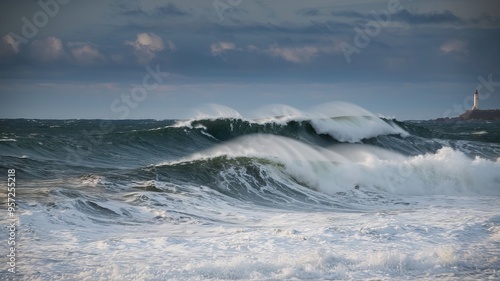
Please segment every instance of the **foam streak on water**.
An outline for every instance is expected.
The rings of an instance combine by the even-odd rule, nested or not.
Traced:
[[[159,221],[152,219],[150,223],[132,227],[116,225],[111,228],[105,224],[99,227],[89,221],[78,226],[56,226],[46,218],[41,210],[23,214],[22,219],[24,227],[33,231],[23,233],[22,244],[37,246],[21,249],[26,257],[25,264],[21,266],[24,276],[35,275],[42,279],[61,280],[73,279],[90,280],[104,276],[111,280],[118,280],[124,276],[128,279],[177,280],[235,279],[241,280],[284,279],[363,279],[376,277],[388,280],[398,280],[404,276],[429,280],[482,279],[499,277],[500,209],[492,198],[477,197],[472,200],[458,197],[435,197],[419,200],[412,199],[412,207],[396,210],[376,208],[368,212],[340,212],[336,211],[298,212],[267,209],[256,209],[244,204],[239,207],[229,205],[222,208],[204,206],[210,210],[217,209],[223,222],[209,224],[188,220]],[[152,212],[146,208],[142,212]]]

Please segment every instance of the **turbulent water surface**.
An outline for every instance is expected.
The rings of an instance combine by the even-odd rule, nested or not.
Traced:
[[[500,122],[488,121],[445,123],[430,121],[399,121],[380,118],[354,106],[348,110],[317,110],[315,114],[307,114],[289,108],[260,118],[244,118],[233,112],[216,115],[205,115],[189,120],[0,120],[0,164],[4,179],[8,169],[16,169],[16,197],[18,209],[16,278],[22,280],[260,280],[307,279],[312,280],[355,279],[400,280],[404,279],[453,280],[500,279]],[[3,267],[0,279],[14,278]],[[5,238],[1,245],[2,253],[7,253],[7,243]],[[1,220],[7,238],[7,220]],[[2,181],[2,189],[7,190],[6,179]]]

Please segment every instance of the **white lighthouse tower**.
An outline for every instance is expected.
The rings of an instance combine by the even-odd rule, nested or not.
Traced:
[[[478,102],[479,96],[478,98],[478,93],[477,88],[474,94],[474,104],[472,108],[472,110],[476,110],[480,109],[478,107]]]

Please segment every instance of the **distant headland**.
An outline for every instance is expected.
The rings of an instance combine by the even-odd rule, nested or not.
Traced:
[[[435,121],[456,121],[463,120],[461,121],[476,120],[500,120],[500,109],[488,110],[479,110],[479,102],[478,91],[476,90],[474,94],[474,104],[471,110],[466,110],[466,112],[462,114],[458,117],[450,118],[439,118]]]
[[[468,110],[464,113],[459,116],[459,119],[464,120],[500,120],[500,111],[499,109],[491,110],[482,110],[476,109],[478,110]]]

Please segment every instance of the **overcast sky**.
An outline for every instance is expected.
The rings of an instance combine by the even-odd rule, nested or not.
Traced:
[[[244,116],[249,116],[260,107],[271,104],[285,104],[301,109],[332,101],[347,101],[365,108],[374,113],[403,120],[456,116],[472,106],[471,97],[477,87],[480,91],[480,109],[500,108],[500,68],[500,1],[490,0],[465,1],[457,0],[400,0],[329,0],[306,1],[300,0],[210,0],[140,1],[112,0],[105,1],[49,0],[5,0],[0,2],[0,118],[87,118],[132,119],[145,118],[164,119],[189,117],[193,109],[208,103],[220,104],[234,108]]]

